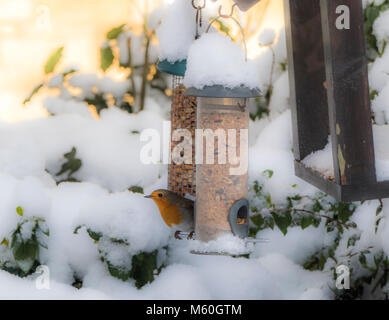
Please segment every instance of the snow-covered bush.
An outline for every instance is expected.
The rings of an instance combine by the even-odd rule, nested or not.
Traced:
[[[126,80],[116,80],[106,75],[81,73],[76,65],[67,67],[60,71],[56,71],[57,66],[61,59],[65,48],[61,47],[55,50],[48,59],[45,65],[44,72],[47,79],[36,86],[24,101],[25,105],[43,88],[56,89],[52,92],[60,91],[59,95],[45,98],[44,105],[48,112],[53,115],[71,113],[89,114],[91,106],[99,114],[104,109],[115,106],[130,113],[144,109],[146,95],[155,96],[162,99],[170,95],[169,78],[156,69],[157,57],[156,45],[152,42],[155,37],[155,29],[150,29],[143,33],[139,34],[134,33],[129,25],[123,24],[107,32],[105,41],[100,48],[100,67],[104,74],[110,68],[124,69],[127,74]],[[158,22],[151,26],[157,28]],[[157,22],[160,17],[156,15]]]
[[[107,269],[112,276],[124,281],[131,279],[135,280],[136,287],[139,288],[154,280],[154,275],[159,273],[166,259],[166,255],[168,236],[167,228],[159,223],[155,223],[155,218],[157,218],[153,209],[153,204],[143,198],[143,191],[142,194],[136,193],[130,194],[126,193],[114,195],[109,195],[98,200],[90,207],[85,209],[82,216],[78,219],[80,223],[75,229],[74,233],[77,234],[79,230],[85,228],[89,236],[97,246],[97,251],[102,262],[106,265]]]
[[[0,269],[4,270],[21,277],[27,276],[35,272],[36,268],[43,263],[40,254],[41,250],[48,249],[47,244],[47,237],[49,237],[49,230],[44,218],[32,216],[33,217],[24,217],[22,207],[16,207],[16,213],[20,216],[14,230],[10,233],[9,237],[5,236],[0,244]]]
[[[0,203],[0,280],[4,288],[16,288],[13,296],[40,297],[163,299],[179,298],[204,299],[325,299],[388,298],[389,252],[388,200],[357,203],[340,203],[294,176],[288,77],[284,31],[265,30],[256,40],[258,53],[253,55],[263,96],[251,104],[250,140],[249,197],[251,208],[251,236],[269,239],[269,244],[257,244],[250,256],[238,258],[191,255],[189,243],[172,239],[153,202],[143,198],[143,194],[166,186],[166,165],[142,165],[138,156],[142,146],[138,135],[145,128],[154,128],[162,132],[162,121],[168,119],[167,78],[157,72],[154,34],[161,16],[160,11],[150,15],[144,33],[139,34],[124,24],[110,30],[101,49],[101,70],[93,74],[83,74],[75,67],[60,68],[60,58],[67,51],[61,47],[50,56],[45,67],[45,80],[35,88],[26,103],[38,93],[60,94],[45,98],[44,105],[53,116],[15,124],[0,123],[0,189],[2,196]],[[373,129],[379,155],[388,133],[389,52],[386,47],[388,40],[388,0],[365,0],[365,18],[371,92],[375,122]],[[46,264],[50,269],[52,290],[47,295],[30,289],[31,275],[39,264]],[[305,160],[330,175],[331,147],[327,148]],[[336,268],[343,264],[349,267],[351,277],[350,290],[335,289]],[[376,161],[380,179],[387,171],[387,158],[378,156]],[[118,81],[111,76],[117,67],[126,72],[126,79]],[[218,30],[230,36],[229,24],[219,20]],[[90,105],[100,115],[99,122],[91,115]],[[0,297],[9,297],[9,289],[0,290]],[[21,281],[3,270],[25,278]]]

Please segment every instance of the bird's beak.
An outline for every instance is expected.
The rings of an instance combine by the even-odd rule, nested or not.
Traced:
[[[144,198],[152,198],[152,195],[145,195]]]

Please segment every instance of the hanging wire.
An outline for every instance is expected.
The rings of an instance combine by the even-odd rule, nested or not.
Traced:
[[[238,20],[233,16],[234,10],[237,5],[238,4],[233,4],[235,5],[232,5],[230,14],[228,15],[222,13],[222,5],[219,6],[218,13],[219,15],[211,21],[206,30],[206,33],[208,33],[213,23],[217,21],[219,18],[230,19],[231,19],[238,25],[242,35],[242,39],[244,47],[245,53],[245,59],[247,62],[248,56],[247,45],[243,28]]]
[[[206,6],[206,0],[198,0],[199,1],[193,0],[192,1],[192,5],[193,7],[196,11],[196,39],[198,39],[200,35],[199,32],[200,28],[202,28],[202,11]],[[202,5],[201,2],[201,1],[202,1]]]

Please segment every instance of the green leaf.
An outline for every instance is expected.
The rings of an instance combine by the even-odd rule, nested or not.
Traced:
[[[133,256],[132,260],[131,277],[136,281],[135,284],[138,289],[144,286],[145,284],[150,283],[154,280],[154,272],[157,268],[157,255],[158,251],[156,250],[150,253],[144,252],[137,255]]]
[[[378,216],[383,210],[383,206],[382,201],[377,208],[376,212],[376,216]]]
[[[106,38],[110,40],[117,39],[117,38],[124,30],[124,26],[125,28],[126,24],[123,24],[118,27],[112,29],[107,33]]]
[[[82,165],[82,161],[76,157],[76,153],[77,151],[75,147],[74,146],[70,152],[64,154],[64,158],[68,160],[63,164],[61,169],[56,175],[56,176],[60,176],[65,173],[68,172],[68,177],[66,178],[70,179],[72,175],[80,169]]]
[[[73,234],[78,234],[78,232],[83,226],[84,225],[80,225],[78,226],[74,229]]]
[[[225,23],[224,25],[224,22],[218,19],[218,20],[215,21],[219,26],[220,31],[224,33],[228,36],[229,36],[230,29],[229,28]]]
[[[87,231],[90,237],[95,241],[99,241],[102,236],[103,236],[102,233],[98,232],[96,232],[88,228]]]
[[[312,208],[313,211],[315,212],[319,212],[323,210],[323,208],[319,201],[316,200]]]
[[[263,171],[263,174],[268,176],[269,179],[272,178],[273,174],[274,176],[274,171],[272,170],[267,170]]]
[[[1,245],[3,245],[7,247],[9,246],[9,240],[5,237],[4,237],[0,244]]]
[[[23,103],[24,105],[31,101],[32,97],[40,91],[40,90],[44,85],[44,83],[41,83],[39,84],[35,87],[34,88],[27,98],[23,101]]]
[[[16,213],[20,216],[23,216],[23,208],[20,206],[19,205],[16,209]]]
[[[356,235],[358,234],[351,236],[348,240],[347,244],[347,248],[351,246],[354,246],[357,241],[360,240],[360,235]]]
[[[130,277],[131,273],[131,270],[129,270],[126,268],[120,266],[116,266],[107,261],[107,264],[108,270],[111,275],[112,276],[123,281],[127,281]]]
[[[359,261],[363,267],[366,267],[367,266],[367,262],[366,257],[364,253],[361,253],[359,256]]]
[[[61,59],[64,47],[59,47],[61,48],[56,49],[50,56],[47,61],[44,68],[45,74],[49,74],[49,73],[53,72],[56,66],[60,60]]]
[[[311,215],[304,215],[301,220],[301,227],[303,230],[314,224],[315,220],[313,216]]]
[[[26,274],[30,271],[34,264],[39,249],[38,247],[38,243],[31,239],[23,242],[19,236],[18,239],[14,244],[12,252],[15,260],[20,269],[22,269]]]
[[[273,217],[271,216],[266,216],[264,219],[267,226],[273,230],[274,230],[274,228],[275,222]]]
[[[275,223],[280,230],[285,236],[287,234],[287,230],[290,225],[291,225],[292,221],[292,216],[290,211],[286,211],[282,213],[281,214],[273,212],[272,215],[274,219]]]
[[[141,187],[137,186],[133,186],[128,189],[131,192],[135,193],[144,194],[144,189]]]
[[[251,217],[251,221],[258,227],[260,228],[261,227],[264,225],[265,221],[261,214],[256,215]]]
[[[114,57],[112,49],[108,44],[107,46],[103,47],[100,49],[101,61],[101,69],[105,72],[112,64],[114,60]]]

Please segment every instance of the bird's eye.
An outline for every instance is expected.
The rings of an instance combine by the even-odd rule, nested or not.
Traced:
[[[160,193],[159,192],[158,197],[162,198],[164,196],[162,195],[164,194]]]

